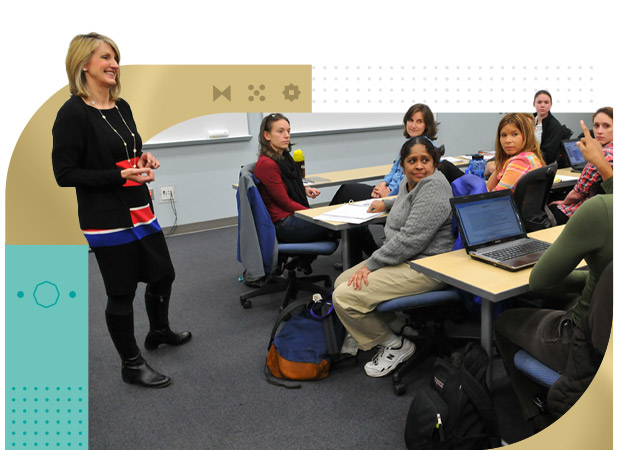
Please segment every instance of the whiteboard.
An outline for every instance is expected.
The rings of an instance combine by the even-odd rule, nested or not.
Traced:
[[[318,132],[361,129],[400,126],[402,129],[403,123],[404,112],[398,113],[296,113],[283,113],[290,121],[292,134]],[[271,113],[264,113],[265,116]]]
[[[162,131],[144,143],[149,144],[174,143],[180,142],[204,140],[209,140],[209,131],[224,130],[228,131],[228,137],[249,136],[247,113],[222,113],[220,114],[211,114],[187,120]]]

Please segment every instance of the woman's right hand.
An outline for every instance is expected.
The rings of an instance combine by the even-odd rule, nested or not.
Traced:
[[[155,181],[155,174],[153,170],[149,168],[129,168],[121,171],[121,177],[124,179],[133,181],[142,184],[151,183],[149,182]]]
[[[368,287],[368,275],[372,272],[364,265],[359,269],[349,278],[348,282],[348,286],[353,285],[355,290],[360,290],[362,286],[362,281]]]
[[[374,200],[370,205],[367,212],[371,213],[384,212],[385,210],[385,203],[381,200]]]

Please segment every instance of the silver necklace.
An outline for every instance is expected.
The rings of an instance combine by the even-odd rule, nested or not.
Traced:
[[[129,155],[127,143],[117,130],[113,127],[104,114],[99,108],[95,108],[100,112],[101,116],[118,137],[120,138],[124,146],[128,161],[131,167],[131,159]],[[115,103],[115,107],[119,114],[122,121],[128,130],[131,135],[133,139],[133,153],[134,163],[133,168],[137,168],[137,165],[135,164],[137,151],[136,148],[136,143],[135,134],[131,130],[121,113],[117,105]]]

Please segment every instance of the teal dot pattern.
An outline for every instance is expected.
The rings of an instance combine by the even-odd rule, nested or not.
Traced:
[[[5,245],[5,378],[4,383],[5,403],[3,448],[88,448],[89,388],[88,365],[89,347],[88,298],[84,293],[88,293],[88,250],[87,246],[22,245]],[[78,294],[74,299],[68,297],[71,290]]]
[[[88,389],[82,386],[7,386],[5,401],[5,440],[6,448],[88,448]]]

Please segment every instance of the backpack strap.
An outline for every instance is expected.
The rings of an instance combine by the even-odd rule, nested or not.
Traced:
[[[266,381],[271,385],[283,387],[287,389],[301,389],[301,384],[297,383],[292,383],[288,382],[280,381],[273,376],[270,371],[268,367],[265,362],[264,369],[264,373]]]
[[[486,390],[470,373],[462,364],[459,369],[462,375],[462,384],[465,392],[477,409],[481,417],[491,445],[490,448],[501,447],[501,442],[498,423],[491,398]]]
[[[333,318],[332,314],[323,319],[323,324],[324,332],[328,349],[328,354],[333,361],[339,355],[340,351],[337,340],[334,325]]]
[[[288,319],[291,314],[311,301],[307,299],[302,299],[300,300],[296,300],[292,302],[283,309],[277,318],[274,324],[271,334],[267,349],[270,349],[278,329],[281,323]]]
[[[328,350],[328,354],[333,361],[338,357],[340,350],[337,340],[334,323],[334,314],[335,316],[334,307],[331,301],[321,301],[313,304],[313,305],[310,309],[310,314],[312,318],[322,321],[326,342]]]

